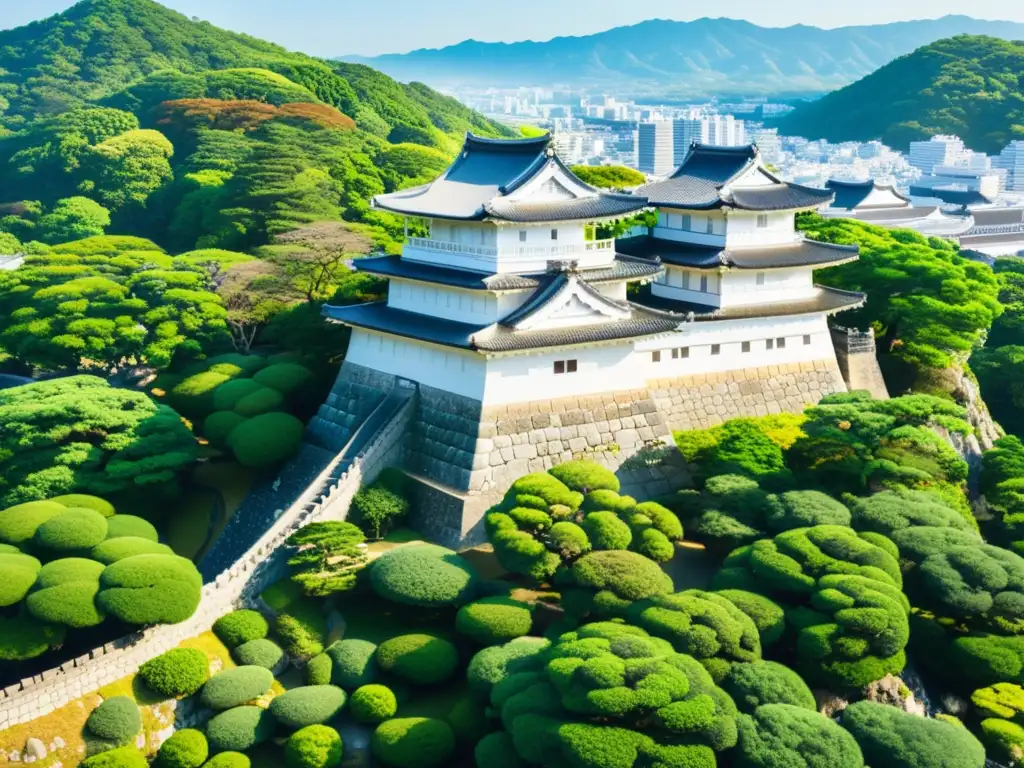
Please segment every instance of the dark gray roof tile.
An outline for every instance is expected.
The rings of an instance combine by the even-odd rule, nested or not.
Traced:
[[[671,300],[655,296],[648,289],[633,303],[669,317],[686,317],[692,312],[694,321],[701,322],[808,314],[823,312],[831,314],[861,306],[866,300],[865,294],[816,285],[816,295],[804,300],[720,308],[711,306]]]
[[[730,267],[738,269],[768,269],[801,266],[829,266],[858,258],[858,246],[835,245],[805,239],[794,245],[735,249],[664,240],[646,236],[617,240],[617,249],[623,253],[641,258],[657,259],[666,264],[701,269],[711,269],[719,267]]]
[[[853,210],[862,204],[871,192],[876,189],[890,192],[909,205],[910,199],[900,193],[892,186],[883,186],[870,179],[862,181],[853,181],[834,179],[829,179],[826,183],[826,188],[836,195],[831,207],[836,209]]]
[[[736,208],[753,211],[772,211],[819,207],[831,201],[833,197],[833,192],[794,184],[777,184],[772,186],[741,188],[733,188],[726,201],[730,205]]]

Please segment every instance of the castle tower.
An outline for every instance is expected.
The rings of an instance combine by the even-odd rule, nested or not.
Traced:
[[[666,493],[686,474],[674,457],[657,459],[658,448],[671,440],[670,429],[709,426],[731,416],[801,409],[827,393],[844,389],[826,323],[827,315],[860,304],[864,296],[814,286],[812,269],[856,259],[857,249],[809,242],[795,232],[794,214],[829,202],[831,193],[783,184],[765,171],[755,148],[695,147],[675,175],[634,195],[608,194],[582,183],[547,147],[547,137],[510,142],[468,136],[460,155],[440,178],[424,186],[376,197],[376,207],[426,222],[429,236],[408,238],[402,255],[357,259],[355,268],[389,279],[389,299],[379,303],[323,309],[327,319],[352,328],[350,347],[339,380],[312,431],[338,444],[400,378],[418,383],[419,405],[407,438],[404,467],[422,482],[418,528],[450,545],[478,538],[481,513],[519,476],[579,456],[622,470],[627,489],[646,495]],[[630,216],[650,205],[659,208],[659,223],[645,236],[616,241],[592,239],[594,223]]]

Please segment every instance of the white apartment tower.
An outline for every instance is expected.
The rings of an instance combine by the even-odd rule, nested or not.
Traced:
[[[909,164],[927,174],[932,174],[936,166],[950,166],[959,165],[963,162],[967,151],[963,142],[959,137],[948,135],[932,136],[928,141],[915,141],[910,144]]]
[[[673,122],[665,120],[659,120],[648,122],[640,123],[638,127],[638,158],[637,169],[644,173],[659,176],[667,175],[675,168],[674,157]]]
[[[694,144],[722,146],[739,146],[747,144],[745,124],[743,120],[737,120],[731,115],[702,115],[695,110],[687,118],[673,120],[674,148],[674,166],[681,165]]]
[[[1004,148],[998,157],[993,158],[992,163],[994,167],[1006,170],[1006,191],[1024,194],[1024,141],[1017,140],[1012,142]]]

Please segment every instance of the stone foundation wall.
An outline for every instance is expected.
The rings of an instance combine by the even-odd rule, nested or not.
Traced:
[[[335,383],[325,402],[308,425],[306,436],[309,441],[323,448],[337,452],[347,444],[354,431],[395,385],[396,376],[351,363],[344,362]]]
[[[889,395],[876,355],[875,337],[872,328],[866,331],[837,327],[832,327],[830,331],[840,371],[847,385],[850,390],[867,390],[875,399],[888,399]]]

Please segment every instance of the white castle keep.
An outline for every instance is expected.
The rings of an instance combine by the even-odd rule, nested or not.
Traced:
[[[323,446],[338,450],[399,379],[418,385],[417,412],[406,439],[403,466],[423,484],[420,527],[449,544],[479,538],[479,515],[519,476],[574,457],[587,457],[617,468],[671,440],[671,430],[706,427],[735,416],[799,411],[828,393],[845,390],[828,325],[828,316],[863,304],[865,296],[815,285],[813,271],[857,259],[857,248],[808,241],[795,229],[795,214],[828,205],[834,193],[782,182],[766,170],[756,148],[695,145],[672,177],[626,194],[610,194],[583,183],[550,150],[547,138],[491,141],[470,135],[450,169],[430,184],[376,197],[374,206],[424,223],[428,237],[409,237],[401,255],[359,258],[355,268],[389,280],[388,300],[364,305],[324,307],[326,319],[351,327],[351,341],[339,380],[309,432]],[[640,479],[647,494],[669,491],[681,472],[670,457],[667,464],[645,459],[626,481]],[[658,212],[655,226],[635,228],[627,239],[594,239],[599,226],[648,210]]]

